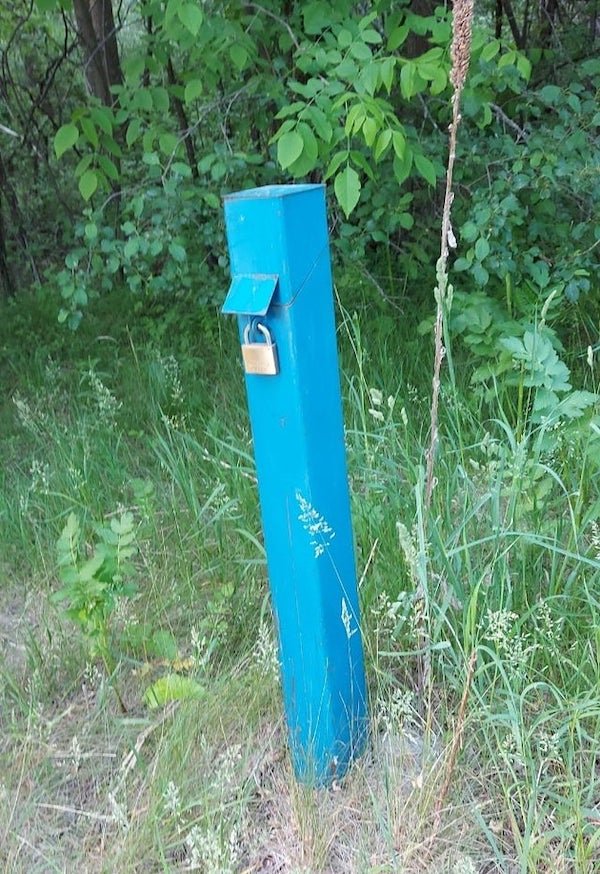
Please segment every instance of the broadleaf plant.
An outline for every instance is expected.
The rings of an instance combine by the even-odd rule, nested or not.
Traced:
[[[88,645],[90,658],[101,658],[109,676],[113,676],[115,669],[110,640],[110,621],[120,599],[132,597],[138,591],[134,582],[135,569],[133,559],[137,552],[135,520],[132,513],[126,512],[106,523],[94,525],[96,539],[89,554],[85,553],[82,543],[83,534],[79,517],[74,513],[70,514],[56,545],[59,574],[62,587],[53,594],[52,601],[65,604],[65,614],[80,627]],[[126,709],[117,687],[114,686],[122,711]]]

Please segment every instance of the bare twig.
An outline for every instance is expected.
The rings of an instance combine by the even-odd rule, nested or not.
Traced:
[[[518,134],[518,140],[520,139],[526,142],[529,137],[528,133],[509,117],[506,114],[499,105],[492,103],[490,105],[497,118]]]
[[[271,18],[280,24],[282,27],[286,29],[296,49],[299,50],[300,46],[298,41],[289,24],[285,20],[268,9],[257,3],[247,3],[247,7],[255,9],[259,12]]]
[[[67,806],[47,803],[38,802],[36,807],[66,813],[75,816],[79,816],[92,819],[103,822],[112,822],[114,818],[110,815],[105,815]]]
[[[452,184],[455,159],[458,127],[461,119],[460,112],[460,99],[467,75],[470,55],[473,7],[474,0],[455,0],[453,19],[453,36],[451,50],[452,61],[451,80],[454,90],[452,100],[453,114],[450,126],[449,151],[441,233],[441,249],[436,268],[436,281],[435,297],[437,306],[435,328],[435,352],[431,410],[430,445],[427,454],[425,497],[425,510],[429,508],[435,483],[434,472],[434,464],[438,441],[438,414],[441,366],[446,353],[442,340],[443,334],[444,308],[451,299],[452,289],[449,284],[447,266],[451,230],[450,216],[453,197]]]
[[[402,307],[398,304],[389,296],[373,274],[365,267],[361,265],[360,271],[373,285],[385,302],[400,312],[403,312]]]
[[[366,563],[358,584],[358,588],[361,589],[363,583],[366,577],[370,567],[375,555],[379,542],[379,538],[376,538],[373,544],[371,549]]]

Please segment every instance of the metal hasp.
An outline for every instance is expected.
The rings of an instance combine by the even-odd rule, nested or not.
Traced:
[[[269,186],[231,194],[225,198],[225,218],[233,281],[222,311],[237,315],[241,342],[258,323],[266,326],[278,350],[278,375],[245,373],[270,584],[278,632],[284,699],[292,758],[297,777],[304,782],[324,785],[343,775],[351,762],[364,748],[367,730],[367,702],[345,452],[324,185]]]

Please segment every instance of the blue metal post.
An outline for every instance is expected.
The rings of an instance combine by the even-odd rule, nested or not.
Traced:
[[[345,452],[324,185],[280,185],[234,193],[225,198],[225,217],[233,281],[222,312],[237,314],[241,341],[246,343],[257,322],[268,329],[277,348],[278,375],[245,373],[270,584],[278,632],[284,699],[293,764],[299,780],[323,784],[343,775],[352,759],[361,752],[366,738],[367,704]]]

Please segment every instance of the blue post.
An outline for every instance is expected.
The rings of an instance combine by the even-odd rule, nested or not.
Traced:
[[[222,312],[237,315],[246,368],[246,385],[252,429],[269,578],[278,633],[284,699],[292,758],[298,779],[322,785],[344,774],[353,758],[363,750],[367,727],[367,704],[345,452],[324,185],[280,185],[234,193],[225,198],[225,217],[233,280]]]

